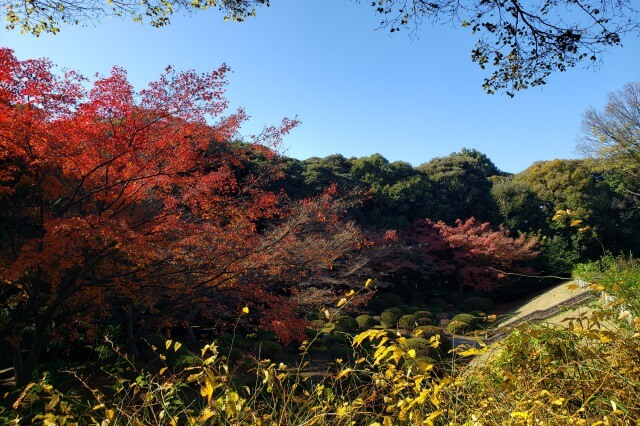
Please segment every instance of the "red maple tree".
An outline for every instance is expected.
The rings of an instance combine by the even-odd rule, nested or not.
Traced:
[[[509,282],[517,281],[517,278],[508,274],[524,274],[533,272],[528,265],[537,255],[537,239],[523,235],[516,238],[510,237],[507,229],[494,230],[489,223],[480,223],[474,217],[465,221],[457,220],[455,226],[450,226],[443,222],[436,222],[426,219],[416,221],[412,226],[410,237],[420,245],[423,254],[432,264],[432,269],[439,274],[454,278],[460,288],[469,287],[481,291],[489,292]]]
[[[274,287],[323,268],[356,245],[357,230],[337,226],[340,208],[334,193],[301,202],[288,202],[284,193],[267,190],[267,183],[281,175],[273,166],[258,167],[253,160],[258,152],[268,165],[282,136],[298,124],[295,120],[283,120],[282,125],[267,128],[248,144],[233,142],[246,116],[242,110],[222,117],[228,103],[224,97],[226,66],[207,74],[177,72],[170,67],[146,89],[135,92],[122,68],[114,68],[110,75],[98,78],[87,92],[85,79],[72,71],[59,75],[45,59],[18,61],[9,49],[0,49],[0,225],[3,231],[0,277],[3,281],[2,300],[10,311],[0,322],[4,338],[13,351],[18,381],[26,380],[51,342],[68,342],[81,335],[88,339],[101,325],[122,324],[129,349],[135,353],[137,339],[150,330],[182,324],[188,328],[197,318],[218,322],[236,316],[247,302],[262,307],[250,315],[252,320],[273,328],[285,340],[299,336],[286,317],[295,315],[295,305],[282,310],[287,291],[274,291]]]

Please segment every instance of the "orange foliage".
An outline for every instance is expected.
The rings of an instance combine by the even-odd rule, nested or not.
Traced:
[[[0,224],[7,232],[0,277],[5,281],[4,303],[12,308],[11,318],[0,326],[17,354],[28,350],[26,371],[33,367],[48,342],[103,323],[122,322],[137,330],[192,321],[194,308],[202,318],[227,318],[233,314],[224,305],[265,297],[261,322],[281,329],[269,312],[275,305],[280,322],[296,315],[293,307],[284,313],[282,299],[266,297],[272,284],[308,275],[330,263],[355,245],[356,230],[339,226],[333,188],[317,199],[290,204],[285,195],[264,189],[281,173],[273,166],[258,167],[250,161],[258,152],[266,163],[278,154],[273,149],[298,122],[285,119],[280,126],[269,127],[250,144],[233,143],[246,116],[242,110],[221,117],[228,104],[224,96],[226,66],[207,74],[177,72],[170,67],[146,89],[135,92],[122,68],[114,68],[110,75],[98,78],[87,92],[84,78],[72,72],[58,76],[47,60],[18,61],[8,49],[0,49]],[[298,337],[295,331],[280,333],[286,340]]]

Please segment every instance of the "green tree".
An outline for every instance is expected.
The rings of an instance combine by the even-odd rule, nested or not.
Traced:
[[[573,261],[600,256],[604,248],[615,251],[638,250],[639,246],[636,234],[638,216],[623,196],[614,190],[608,176],[614,176],[611,171],[606,172],[601,169],[599,164],[589,159],[538,161],[521,173],[514,176],[513,180],[527,186],[541,202],[540,207],[545,220],[540,229],[543,252],[543,258],[548,254],[547,258],[554,263],[564,265],[563,270],[569,270]],[[545,245],[553,254],[545,253]],[[566,262],[559,261],[558,258],[565,258]]]
[[[497,214],[499,222],[513,233],[522,232],[534,232],[541,228],[544,224],[546,219],[542,209],[542,202],[526,183],[514,179],[512,175],[505,177],[496,177],[491,188],[491,196],[497,208]]]
[[[350,174],[351,165],[350,160],[339,154],[334,154],[324,158],[312,157],[302,162],[304,169],[302,173],[303,183],[309,192],[315,193],[320,192],[330,184],[334,184],[338,185],[339,190],[344,191],[354,187]]]
[[[451,224],[457,219],[464,219],[475,217],[482,221],[489,221],[494,217],[495,207],[490,194],[492,184],[489,177],[503,175],[486,155],[475,150],[463,149],[458,153],[453,153],[446,157],[435,158],[417,167],[434,183],[440,212],[434,219],[443,220]]]
[[[366,225],[372,225],[379,228],[407,228],[413,220],[426,217],[433,217],[437,212],[437,206],[433,195],[434,187],[426,176],[415,169],[408,163],[399,161],[391,163],[379,153],[374,155],[351,160],[352,167],[350,171],[353,180],[359,184],[362,188],[370,191],[369,198],[357,214],[360,222]]]

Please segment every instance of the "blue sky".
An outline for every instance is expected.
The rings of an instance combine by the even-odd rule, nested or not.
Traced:
[[[640,39],[634,36],[624,40],[624,49],[611,49],[599,71],[577,68],[552,77],[549,85],[519,93],[513,100],[505,95],[486,95],[481,88],[486,72],[470,61],[470,52],[475,40],[469,31],[450,23],[424,25],[417,39],[411,39],[406,32],[392,35],[383,30],[375,30],[378,20],[368,3],[343,0],[273,0],[270,8],[258,9],[258,16],[243,23],[224,22],[215,10],[172,19],[172,25],[159,29],[119,19],[105,19],[94,27],[64,27],[58,35],[29,36],[0,29],[0,45],[14,49],[18,58],[48,57],[59,66],[77,70],[90,77],[97,73],[107,74],[113,65],[125,67],[135,88],[142,88],[168,65],[205,72],[225,63],[232,68],[227,95],[232,109],[243,106],[251,118],[242,133],[255,134],[265,125],[278,124],[282,117],[298,117],[303,123],[285,139],[286,155],[301,159],[338,153],[348,156],[365,156],[379,152],[391,161],[401,160],[416,165],[467,147],[484,152],[504,171],[519,172],[535,161],[576,157],[575,146],[583,111],[590,106],[603,107],[607,93],[621,88],[625,82],[640,80]]]

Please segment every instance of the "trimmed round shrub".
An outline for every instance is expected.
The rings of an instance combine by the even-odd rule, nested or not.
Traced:
[[[403,329],[412,330],[415,328],[417,321],[417,317],[413,315],[402,315],[398,320],[397,327]]]
[[[358,323],[359,329],[364,330],[369,329],[375,326],[376,322],[372,316],[368,315],[359,315],[359,316],[355,318],[356,322]]]
[[[401,309],[397,308],[386,308],[381,314],[381,324],[383,327],[392,328],[396,327],[400,318],[405,314]]]
[[[433,336],[437,334],[443,335],[443,330],[438,327],[434,326],[426,325],[428,326],[420,326],[415,329],[413,333],[415,337],[420,337],[428,339]]]
[[[472,329],[471,326],[467,323],[455,320],[451,320],[448,325],[446,329],[448,333],[453,334],[464,334],[469,332],[473,330]]]
[[[429,356],[433,349],[429,340],[421,337],[414,337],[407,339],[407,348],[415,350],[417,356]]]
[[[452,315],[450,313],[444,312],[439,312],[435,314],[434,319],[437,321],[439,321],[443,319],[451,319]]]
[[[424,318],[433,319],[434,315],[429,311],[424,310],[420,310],[413,313],[417,318]]]
[[[335,326],[336,324],[335,331],[345,332],[349,333],[358,330],[359,326],[358,322],[353,318],[349,316],[341,316],[335,319]]]
[[[344,345],[348,343],[348,336],[342,333],[335,333],[330,335],[325,339],[325,343],[328,345]]]
[[[422,292],[417,291],[412,293],[411,292],[410,301],[414,305],[418,304],[416,305],[424,304],[426,300],[426,295]]]
[[[417,321],[416,321],[419,326],[424,326],[433,325],[434,323],[434,321],[433,320],[429,318],[424,317],[422,318],[417,318]]]
[[[252,351],[261,359],[275,359],[282,354],[283,348],[281,344],[277,342],[265,340],[266,341],[262,341],[256,342],[252,345]]]
[[[421,333],[416,337],[421,337],[427,340],[436,335],[440,335],[440,346],[432,352],[438,353],[445,356],[452,347],[450,340],[446,336],[442,328],[434,326],[422,326],[416,328],[413,333],[415,335]]]
[[[472,330],[474,330],[478,328],[479,323],[479,319],[476,317],[470,314],[466,314],[462,313],[464,314],[459,314],[454,316],[451,321],[456,321],[465,323],[469,325]]]
[[[465,311],[469,312],[474,310],[485,311],[490,311],[493,306],[493,301],[490,299],[482,297],[473,296],[468,298],[463,301],[461,308]]]
[[[404,304],[403,298],[394,293],[382,293],[377,296],[377,299],[381,299],[386,301],[387,302],[389,307],[399,306]]]

